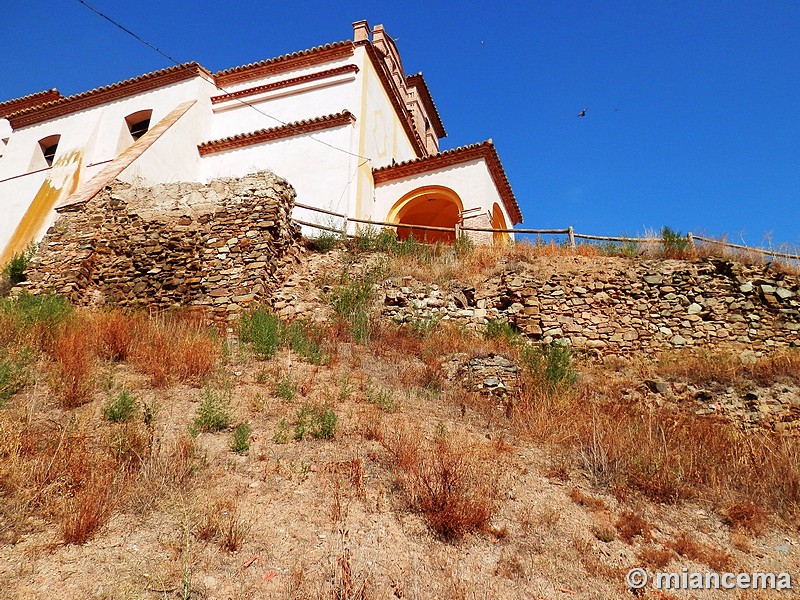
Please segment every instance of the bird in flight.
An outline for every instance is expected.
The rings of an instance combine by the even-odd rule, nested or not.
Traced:
[[[584,109],[580,111],[577,115],[579,117],[585,117],[588,109],[588,107],[585,107]]]

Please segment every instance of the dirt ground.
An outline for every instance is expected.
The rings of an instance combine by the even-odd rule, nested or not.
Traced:
[[[92,401],[70,411],[62,409],[46,383],[27,386],[2,409],[13,419],[75,426],[98,434],[112,426],[101,416],[109,395],[127,388],[142,406],[155,407],[150,444],[170,446],[192,426],[205,389],[229,395],[234,423],[249,424],[249,449],[232,451],[232,428],[196,434],[194,472],[184,488],[149,494],[141,489],[118,497],[109,521],[85,544],[64,544],[55,520],[30,516],[17,540],[0,544],[0,596],[10,599],[218,599],[370,598],[447,599],[771,598],[800,596],[800,537],[796,524],[772,514],[760,535],[727,526],[711,504],[693,500],[663,505],[632,495],[623,499],[594,484],[579,458],[533,442],[508,421],[505,405],[496,398],[467,393],[457,381],[446,380],[437,387],[423,384],[428,361],[401,348],[379,348],[341,341],[328,365],[313,365],[285,347],[271,358],[261,361],[231,336],[221,365],[208,380],[155,388],[126,362],[103,365]],[[446,436],[485,452],[488,478],[493,482],[495,509],[486,524],[457,538],[436,533],[403,484],[385,440],[404,430],[421,446]],[[715,566],[673,550],[682,535],[722,554],[724,571],[791,573],[794,591],[632,591],[624,580],[629,569],[645,565],[652,572],[709,572]],[[316,404],[333,410],[338,418],[332,439],[293,438],[293,426],[303,405]],[[648,525],[625,541],[625,523],[634,515]]]

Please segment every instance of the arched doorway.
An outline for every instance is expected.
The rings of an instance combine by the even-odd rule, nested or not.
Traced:
[[[461,220],[460,215],[463,209],[463,205],[460,198],[452,189],[441,186],[424,186],[410,192],[397,201],[389,212],[387,221],[402,224],[454,228]],[[432,231],[402,227],[397,227],[399,240],[406,240],[412,233],[416,239],[425,241],[430,243],[443,242],[451,243],[455,241],[455,232]]]
[[[492,210],[492,229],[509,229],[502,211],[498,203],[494,203]],[[493,244],[503,244],[509,241],[510,237],[508,233],[503,233],[493,232]]]

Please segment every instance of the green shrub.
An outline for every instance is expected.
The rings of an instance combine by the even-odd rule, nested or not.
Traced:
[[[341,234],[337,234],[332,232],[323,231],[316,237],[309,239],[308,244],[311,249],[317,252],[323,253],[327,253],[334,249],[341,240],[347,238]]]
[[[374,247],[375,251],[394,253],[396,250],[398,243],[396,233],[391,229],[382,229],[376,237],[374,241]]]
[[[293,401],[297,393],[295,381],[287,374],[277,381],[273,392],[279,397],[288,402]]]
[[[399,248],[399,244],[395,231],[389,227],[378,230],[372,225],[357,228],[355,237],[349,241],[348,246],[349,250],[354,253],[374,251],[383,252],[391,254],[397,254]]]
[[[28,366],[32,361],[32,353],[30,349],[26,347],[7,353],[0,347],[0,407],[4,406],[7,401],[16,393],[23,389],[28,381]]]
[[[335,430],[338,418],[335,412],[329,408],[327,404],[322,405],[316,404],[304,404],[297,413],[295,419],[294,440],[303,440],[307,435],[315,439],[332,439],[335,434]]]
[[[232,419],[230,407],[231,401],[230,394],[230,390],[222,391],[214,390],[207,387],[202,390],[200,403],[197,409],[196,416],[193,423],[193,427],[195,431],[204,431],[208,432],[219,431],[230,427]]]
[[[395,413],[399,411],[399,407],[397,402],[391,389],[382,387],[374,386],[368,382],[365,388],[366,401],[376,406],[386,413]]]
[[[356,228],[354,237],[348,241],[348,250],[356,253],[373,251],[376,247],[376,241],[379,234],[378,230],[372,224],[362,225],[358,224]]]
[[[23,379],[20,374],[18,367],[13,361],[7,360],[5,361],[0,361],[0,407],[4,406],[7,401],[17,392],[23,387]]]
[[[394,253],[399,256],[403,256],[429,258],[425,255],[429,254],[428,247],[419,242],[412,232],[408,236],[407,238],[399,242],[396,247]]]
[[[247,423],[240,423],[234,430],[231,442],[231,448],[235,453],[244,454],[250,449],[250,438],[252,434],[252,431],[250,427]]]
[[[670,227],[664,226],[661,231],[663,248],[664,255],[669,258],[681,258],[686,252],[690,243],[688,240],[681,232],[672,230]]]
[[[281,345],[281,320],[275,315],[263,307],[242,316],[239,325],[239,335],[241,340],[250,344],[257,355],[263,358],[270,358],[275,354]]]
[[[471,238],[462,232],[453,243],[453,250],[458,257],[462,257],[468,255],[475,249],[475,245]]]
[[[531,347],[524,347],[521,356],[523,366],[535,379],[543,382],[552,390],[561,387],[568,387],[574,384],[577,379],[577,373],[573,366],[572,355],[569,345],[555,343],[547,346]]]
[[[263,307],[244,315],[239,323],[239,334],[241,340],[250,344],[257,355],[262,358],[271,358],[282,346],[287,345],[298,354],[313,364],[325,364],[327,357],[319,340],[321,334],[318,327],[310,323],[302,321],[296,321],[286,324],[276,315]]]
[[[321,336],[319,328],[313,324],[303,321],[295,321],[281,327],[281,336],[283,343],[287,344],[292,350],[313,364],[323,364],[327,361],[327,357],[319,341],[318,340]]]
[[[433,315],[424,317],[414,316],[407,322],[408,327],[418,336],[422,338],[428,337],[437,327],[442,319],[442,317],[438,315]]]
[[[280,444],[284,444],[289,442],[290,438],[291,429],[289,424],[285,419],[281,419],[276,426],[276,428],[272,438],[274,442]]]
[[[104,418],[109,421],[117,423],[126,422],[132,420],[136,415],[138,411],[137,398],[127,390],[124,390],[115,397],[110,399],[103,408],[102,413]]]
[[[484,335],[485,339],[499,340],[503,340],[513,345],[523,342],[523,338],[517,329],[513,325],[506,321],[500,320],[492,320],[487,323]]]
[[[65,320],[72,311],[72,307],[66,299],[55,294],[31,295],[24,292],[14,299],[3,299],[0,303],[0,312],[10,316],[18,329],[39,325],[49,330]]]
[[[338,285],[329,292],[327,299],[337,316],[349,326],[350,332],[354,339],[359,342],[366,342],[370,336],[372,324],[371,308],[376,296],[375,285],[380,272],[380,268],[369,271],[359,278],[353,278],[347,273],[343,274]]]
[[[25,272],[31,259],[34,255],[36,251],[36,245],[32,242],[24,252],[14,254],[10,260],[3,268],[2,273],[8,280],[12,286],[22,282],[26,280]]]

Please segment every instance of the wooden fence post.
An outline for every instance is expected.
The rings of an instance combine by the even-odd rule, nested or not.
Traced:
[[[686,236],[689,243],[690,251],[694,254],[696,250],[694,238],[693,234],[689,231]]]
[[[575,247],[574,230],[572,226],[569,226],[568,229],[569,244],[571,249],[574,249]]]

